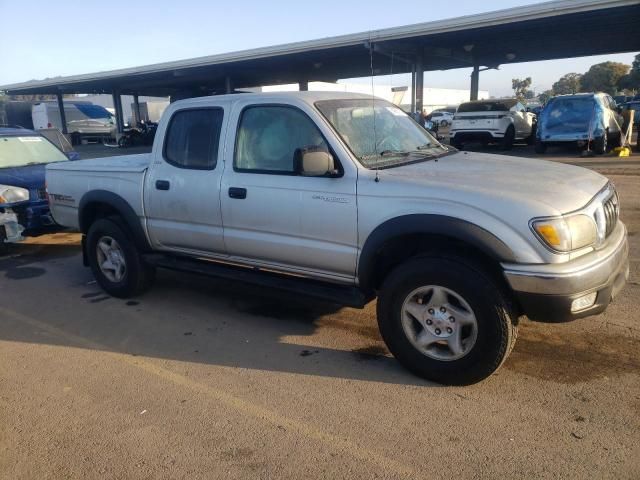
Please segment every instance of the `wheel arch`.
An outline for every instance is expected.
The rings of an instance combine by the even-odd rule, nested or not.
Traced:
[[[385,276],[394,266],[412,256],[425,252],[444,249],[450,251],[462,248],[465,254],[483,262],[495,273],[499,273],[499,262],[516,262],[515,255],[507,245],[489,231],[471,222],[453,217],[431,214],[410,214],[388,220],[374,229],[365,242],[358,261],[358,279],[360,288],[368,292],[375,291]]]
[[[128,202],[123,198],[115,193],[103,190],[94,190],[84,194],[80,201],[78,212],[78,216],[80,230],[83,234],[87,233],[92,223],[97,219],[116,215],[120,217],[124,225],[131,234],[137,247],[143,251],[147,251],[151,249],[149,242],[137,214]]]

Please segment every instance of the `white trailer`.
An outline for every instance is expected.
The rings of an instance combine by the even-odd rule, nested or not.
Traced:
[[[116,130],[115,117],[103,107],[89,102],[64,102],[67,131],[74,144],[80,143],[82,139],[95,139],[102,140],[115,138]],[[42,102],[33,105],[32,110],[33,125],[35,130],[55,128],[63,130],[60,112],[57,102]]]

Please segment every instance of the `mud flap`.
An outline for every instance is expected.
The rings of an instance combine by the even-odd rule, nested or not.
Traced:
[[[82,256],[83,266],[88,267],[89,267],[88,255],[86,249],[86,235],[82,235],[81,242]]]

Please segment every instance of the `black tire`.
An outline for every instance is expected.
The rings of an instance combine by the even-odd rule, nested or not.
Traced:
[[[592,148],[596,154],[603,154],[607,153],[608,147],[608,134],[606,131],[602,136],[595,138],[592,143]]]
[[[618,132],[614,137],[614,138],[611,143],[611,148],[613,148],[622,147],[623,145],[622,137],[622,133],[620,132]]]
[[[527,145],[534,145],[537,141],[536,137],[537,131],[537,125],[535,122],[532,126],[531,134],[527,137],[525,141],[526,141]]]
[[[534,148],[536,153],[539,154],[543,154],[545,153],[547,149],[547,145],[543,142],[538,139],[536,139]]]
[[[449,124],[450,123],[446,120],[442,120],[439,125],[441,127],[447,127]]]
[[[71,143],[73,146],[80,145],[82,141],[82,139],[81,135],[77,132],[73,132],[71,135]]]
[[[127,148],[131,146],[132,146],[132,139],[128,136],[130,135],[122,135],[118,140],[118,146],[121,148]]]
[[[503,138],[501,142],[501,149],[504,150],[512,150],[515,139],[515,128],[511,124],[507,129]]]
[[[138,295],[150,287],[155,278],[155,268],[145,264],[135,244],[132,240],[126,228],[118,217],[111,217],[96,220],[89,228],[86,241],[86,249],[90,267],[97,282],[107,293],[115,297],[126,298]],[[99,263],[98,242],[105,238],[114,239],[120,247],[126,268],[120,282],[109,279],[101,269]]]
[[[488,377],[502,365],[513,348],[517,334],[517,317],[507,296],[496,282],[480,268],[459,257],[434,256],[430,257],[415,257],[395,268],[384,281],[378,298],[377,311],[380,332],[389,349],[400,363],[418,376],[443,384],[454,385],[466,385],[478,382]],[[454,291],[465,299],[475,315],[477,326],[477,334],[475,342],[461,358],[449,360],[438,360],[418,350],[408,337],[402,324],[403,306],[405,300],[415,289],[427,285],[436,285]]]

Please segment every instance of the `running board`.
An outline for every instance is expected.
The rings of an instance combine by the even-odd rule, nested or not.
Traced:
[[[290,275],[283,275],[255,268],[241,267],[203,259],[195,259],[184,257],[159,254],[147,254],[142,256],[146,263],[156,267],[237,281],[290,292],[337,304],[361,309],[374,298],[368,297],[358,288],[351,286],[342,286]]]

